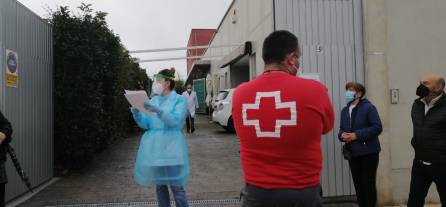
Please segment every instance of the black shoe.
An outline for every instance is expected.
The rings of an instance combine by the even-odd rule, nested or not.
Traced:
[[[193,128],[190,133],[194,133],[195,129],[196,128]]]

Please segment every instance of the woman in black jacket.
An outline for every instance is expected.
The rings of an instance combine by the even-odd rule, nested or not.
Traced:
[[[9,143],[11,140],[12,128],[10,123],[4,116],[0,111],[0,207],[4,207],[5,205],[5,186],[7,182],[6,169],[5,171],[6,153],[6,148],[5,144]]]

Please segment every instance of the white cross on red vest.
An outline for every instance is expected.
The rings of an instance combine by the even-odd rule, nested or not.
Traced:
[[[256,136],[259,137],[265,137],[280,138],[282,126],[297,126],[297,115],[296,102],[281,102],[281,95],[280,91],[275,91],[273,92],[257,92],[256,94],[255,103],[251,104],[242,104],[243,125],[248,126],[255,126]],[[261,129],[262,121],[274,121],[274,129]],[[273,118],[280,113],[276,113],[280,110],[289,110],[289,115],[287,115],[287,118]],[[249,113],[248,111],[252,111],[257,112],[257,119],[248,119]],[[262,99],[273,99],[274,101],[266,102],[270,104],[263,104],[263,102],[261,106]]]

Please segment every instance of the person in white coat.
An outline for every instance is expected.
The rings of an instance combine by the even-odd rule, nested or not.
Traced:
[[[189,133],[193,133],[195,130],[194,121],[196,108],[197,109],[199,108],[198,99],[195,91],[192,90],[192,84],[190,83],[189,82],[186,86],[186,90],[182,95],[186,98],[187,102],[187,112],[186,122],[187,132]]]

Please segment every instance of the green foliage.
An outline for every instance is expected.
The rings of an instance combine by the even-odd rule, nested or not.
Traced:
[[[140,89],[148,90],[149,80],[144,70],[142,70],[121,43],[119,37],[110,30],[105,19],[107,13],[93,11],[89,5],[83,4],[79,7],[81,14],[75,15],[66,7],[61,7],[51,14],[50,22],[53,26],[54,62],[54,86],[55,120],[54,124],[55,158],[56,164],[69,168],[77,168],[82,167],[91,160],[95,152],[101,151],[117,139],[126,135],[134,122],[129,111],[129,106],[123,95],[123,89],[133,90]]]

